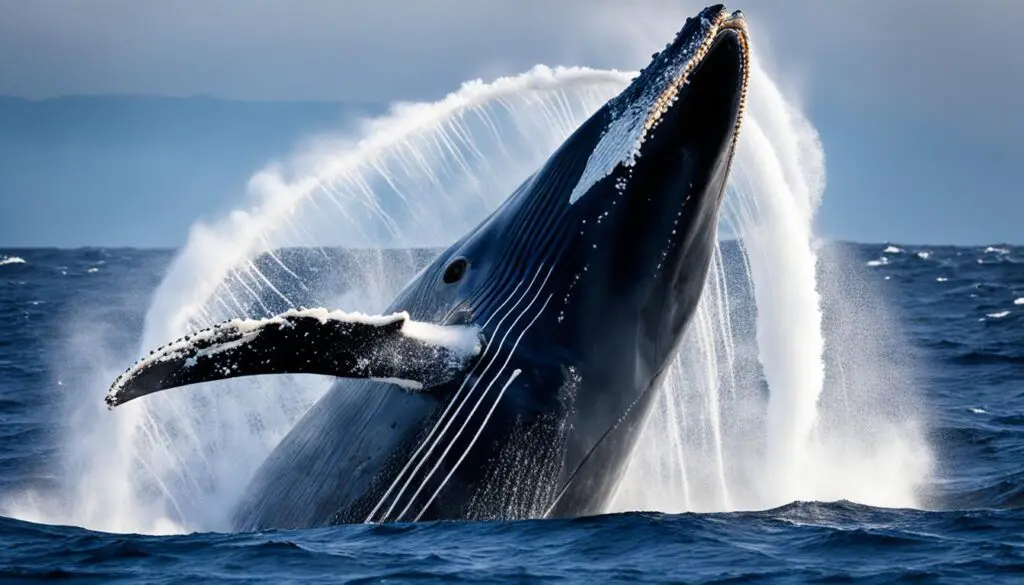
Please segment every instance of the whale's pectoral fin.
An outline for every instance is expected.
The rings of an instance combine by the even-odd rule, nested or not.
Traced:
[[[114,382],[105,400],[111,408],[136,398],[174,387],[236,377],[267,374],[302,373],[383,380],[396,383],[410,389],[426,389],[446,383],[465,371],[482,349],[482,339],[477,328],[462,326],[443,326],[414,321],[404,312],[386,316],[369,316],[314,309],[289,311],[267,320],[232,320],[184,337],[155,351],[132,366]]]

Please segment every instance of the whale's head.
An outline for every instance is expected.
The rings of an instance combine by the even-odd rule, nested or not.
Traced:
[[[572,339],[609,335],[624,340],[621,331],[635,329],[644,376],[661,370],[672,355],[700,298],[717,235],[717,221],[741,126],[748,82],[749,54],[746,23],[741,12],[728,13],[722,5],[710,7],[688,21],[677,36],[601,114],[603,127],[588,157],[580,177],[568,195],[569,214],[577,228],[562,262],[565,276],[579,281],[566,283],[567,296],[554,304],[565,321],[579,326]]]
[[[640,344],[645,375],[661,369],[677,344],[699,298],[715,243],[717,219],[743,116],[749,66],[747,28],[743,15],[717,4],[688,19],[681,31],[620,94],[585,121],[527,181],[481,226],[441,256],[433,269],[436,278],[452,289],[454,314],[469,315],[492,337],[503,334],[493,326],[507,313],[521,310],[536,298],[526,318],[543,306],[545,315],[533,326],[566,360],[603,362],[608,349],[602,344],[619,344],[634,349]]]

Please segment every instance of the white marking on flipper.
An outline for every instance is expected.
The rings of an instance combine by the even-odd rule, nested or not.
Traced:
[[[413,380],[409,380],[398,378],[368,378],[372,381],[376,382],[393,384],[409,391],[419,391],[423,389],[423,383]]]
[[[151,389],[141,394],[131,388],[134,382],[152,372],[153,367],[164,364],[183,370],[195,367],[200,361],[235,350],[244,351],[266,333],[265,339],[272,339],[282,329],[291,329],[304,320],[314,319],[323,325],[347,324],[377,328],[400,324],[399,335],[435,348],[444,348],[460,358],[467,358],[478,355],[482,350],[478,327],[458,325],[445,326],[411,320],[408,312],[399,312],[386,316],[332,311],[322,308],[308,309],[292,309],[267,319],[234,319],[184,336],[154,351],[137,361],[115,380],[108,392],[106,402],[112,408],[127,401],[165,388]],[[223,375],[227,376],[232,368],[238,368],[238,362],[209,364],[213,367],[224,365]],[[400,384],[409,389],[422,388],[423,382],[416,380],[403,380]]]

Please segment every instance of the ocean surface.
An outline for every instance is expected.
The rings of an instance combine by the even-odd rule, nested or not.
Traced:
[[[917,509],[884,509],[848,502],[796,502],[766,511],[698,514],[622,513],[581,519],[340,526],[322,529],[241,534],[203,533],[169,536],[116,534],[0,516],[0,584],[56,579],[101,583],[253,582],[622,583],[1024,583],[1024,248],[1005,245],[962,247],[842,244],[849,262],[875,285],[899,322],[918,366],[927,439],[936,462]],[[77,479],[66,457],[72,406],[82,401],[102,401],[105,389],[76,383],[73,372],[83,369],[72,350],[84,341],[135,351],[152,294],[173,256],[173,252],[124,249],[0,250],[0,505],[24,494],[73,492]],[[109,425],[114,418],[97,417],[93,424]]]

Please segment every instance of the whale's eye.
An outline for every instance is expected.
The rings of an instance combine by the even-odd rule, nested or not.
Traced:
[[[457,282],[462,279],[468,267],[468,261],[463,258],[458,258],[450,263],[445,270],[443,277],[443,281],[447,284],[451,284]]]

